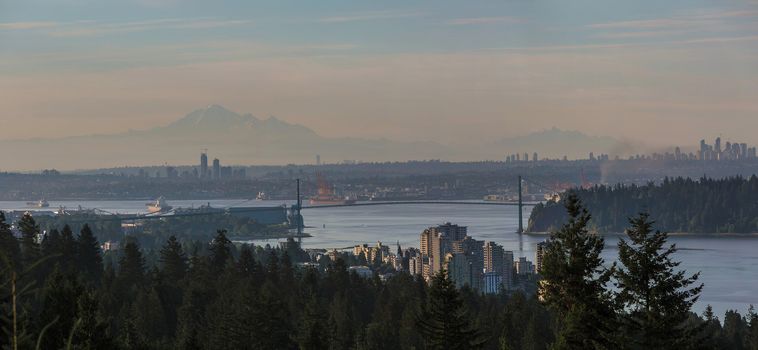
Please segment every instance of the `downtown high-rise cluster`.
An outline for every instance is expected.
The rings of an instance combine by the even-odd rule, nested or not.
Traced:
[[[717,137],[715,140],[713,145],[707,144],[705,140],[701,140],[698,155],[698,159],[703,160],[715,160],[719,161],[724,160],[735,160],[756,159],[756,147],[750,147],[745,143],[734,143],[727,141],[722,149],[721,137]]]
[[[409,273],[417,275],[421,275],[428,280],[442,270],[446,270],[449,276],[458,287],[468,286],[474,289],[487,293],[496,293],[502,290],[509,290],[513,288],[514,282],[514,276],[530,276],[539,271],[524,256],[515,261],[513,251],[508,251],[496,243],[477,240],[468,235],[467,227],[449,223],[427,228],[420,235],[420,253],[409,260]]]

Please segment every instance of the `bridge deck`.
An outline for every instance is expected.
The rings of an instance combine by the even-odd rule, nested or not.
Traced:
[[[133,214],[121,215],[113,213],[101,217],[93,221],[122,221],[145,220],[215,215],[223,215],[232,212],[239,214],[239,213],[263,211],[295,209],[294,205],[290,207],[233,207],[217,210],[204,212],[149,214]],[[332,205],[325,205],[305,206],[300,208],[301,210],[310,209],[318,209],[367,206],[392,205],[475,205],[502,206],[519,206],[518,202],[477,202],[455,201],[378,201],[374,202]],[[534,206],[540,202],[523,202],[522,206]],[[82,221],[80,220],[73,220],[72,223]]]
[[[519,202],[477,202],[455,201],[379,201],[377,202],[358,203],[348,204],[321,205],[305,206],[301,207],[301,210],[309,209],[332,208],[345,207],[366,206],[389,205],[425,205],[430,204],[461,205],[480,205],[503,206],[518,206]],[[534,206],[540,202],[523,202],[522,206]]]

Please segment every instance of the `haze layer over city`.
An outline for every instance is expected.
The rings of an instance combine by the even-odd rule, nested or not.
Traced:
[[[402,150],[380,149],[372,160],[403,160],[403,152],[413,153],[413,142],[438,143],[454,151],[445,160],[499,159],[492,150],[497,141],[553,128],[615,139],[620,145],[594,151],[617,154],[658,150],[720,136],[757,144],[755,94],[758,80],[755,3],[747,1],[613,1],[609,2],[577,1],[439,3],[432,7],[420,2],[351,3],[333,2],[262,2],[136,1],[115,1],[106,5],[91,1],[3,1],[0,14],[2,120],[0,140],[51,138],[99,134],[108,135],[165,126],[206,105],[218,104],[240,114],[250,113],[262,120],[272,116],[292,124],[303,125],[324,138],[384,139],[401,142]],[[107,164],[96,161],[119,148],[107,143],[100,157],[78,156],[76,146],[67,157],[72,169],[122,165],[115,158]],[[159,162],[146,156],[144,163],[189,163],[200,148],[211,148],[212,140],[196,140],[197,147],[183,156],[169,152]],[[3,170],[30,170],[44,168],[39,164],[23,158],[3,158]],[[275,160],[247,156],[242,160],[272,164],[303,163],[303,157],[278,154]],[[336,155],[323,158],[340,160],[354,157]],[[420,152],[413,159],[439,155]],[[34,156],[44,156],[44,149],[35,149]]]
[[[0,313],[1,349],[758,349],[758,132],[758,2],[752,0],[578,1],[390,1],[0,0]]]

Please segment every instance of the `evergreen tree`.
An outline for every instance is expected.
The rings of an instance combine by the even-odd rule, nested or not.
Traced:
[[[103,274],[103,260],[102,258],[99,244],[88,224],[84,224],[77,239],[78,255],[78,268],[90,281],[99,282]]]
[[[47,256],[51,256],[60,253],[61,235],[58,229],[53,228],[45,235],[43,240],[41,246],[42,255]]]
[[[291,318],[286,305],[279,292],[273,283],[267,282],[262,286],[259,294],[259,298],[252,309],[253,313],[253,319],[251,322],[251,328],[254,332],[253,339],[253,347],[263,349],[290,349],[294,347],[294,339],[295,331],[292,325]]]
[[[725,314],[723,324],[721,348],[728,349],[733,349],[737,350],[748,349],[745,343],[746,343],[747,325],[740,313],[734,310],[727,310]]]
[[[117,277],[121,288],[129,288],[135,285],[141,285],[145,280],[145,261],[138,244],[135,240],[129,240],[124,246],[122,255],[119,260],[119,271]]]
[[[205,318],[204,309],[207,302],[206,295],[200,287],[192,285],[188,288],[183,299],[183,303],[178,312],[178,329],[175,343],[178,349],[202,349],[202,333],[205,328]]]
[[[226,230],[218,230],[216,235],[212,241],[209,249],[211,252],[211,266],[217,271],[222,271],[228,262],[232,260],[232,255],[231,251],[232,243],[226,236]]]
[[[168,335],[166,318],[162,302],[154,289],[141,291],[132,306],[131,315],[132,325],[135,329],[147,343],[154,343],[160,341]]]
[[[328,343],[327,328],[324,323],[323,314],[320,309],[320,305],[315,295],[313,295],[308,299],[298,330],[298,345],[301,350],[311,350],[328,349]]]
[[[403,311],[398,326],[398,339],[402,349],[423,349],[423,341],[422,337],[417,330],[417,322],[418,314],[416,306],[408,305]]]
[[[366,325],[361,341],[359,343],[359,349],[364,350],[373,350],[394,349],[399,347],[395,329],[395,325],[384,322],[372,322]]]
[[[704,321],[703,330],[704,338],[705,338],[703,342],[701,342],[702,348],[709,349],[717,349],[720,341],[719,337],[722,330],[721,325],[717,317],[715,316],[711,305],[707,305],[702,317]]]
[[[553,329],[550,315],[546,309],[534,298],[528,298],[521,292],[517,292],[509,297],[501,313],[502,321],[502,330],[499,340],[501,349],[546,349],[548,344],[553,342]]]
[[[186,255],[176,237],[171,235],[160,251],[160,262],[162,266],[162,271],[167,278],[171,281],[176,282],[184,278],[188,267]]]
[[[290,259],[290,257],[287,251],[283,251],[280,264],[279,271],[279,281],[278,286],[280,290],[284,293],[289,294],[293,292],[297,288],[296,283],[294,276],[294,268]]]
[[[31,252],[27,246],[22,253],[19,242],[13,234],[9,224],[5,222],[4,212],[0,211],[0,315],[0,330],[6,336],[0,338],[0,347],[21,348],[32,346],[34,342],[33,335],[36,318],[39,310],[39,302],[37,298],[39,289],[35,283],[42,281],[42,275],[39,270],[39,251],[35,246]]]
[[[620,305],[626,312],[623,317],[624,327],[628,336],[626,344],[634,344],[643,349],[666,349],[685,348],[689,340],[695,340],[692,327],[688,322],[691,306],[696,302],[703,285],[691,287],[697,280],[700,273],[685,277],[685,271],[675,271],[679,263],[671,259],[677,248],[673,245],[666,247],[667,233],[659,231],[653,232],[653,222],[649,220],[649,215],[643,212],[635,218],[630,219],[631,228],[625,230],[629,240],[621,239],[618,244],[620,268],[616,270],[617,299]]]
[[[79,296],[77,304],[77,313],[79,324],[74,335],[73,342],[75,349],[106,349],[113,348],[115,345],[108,332],[108,320],[101,316],[98,310],[99,304],[95,294],[91,291],[86,291]]]
[[[18,261],[21,256],[21,251],[18,240],[14,236],[9,224],[6,222],[6,218],[4,212],[0,211],[0,253],[9,261]]]
[[[256,261],[252,250],[249,245],[245,244],[240,248],[240,255],[237,264],[238,269],[242,274],[247,276],[252,277],[258,274],[260,269]]]
[[[604,244],[603,238],[589,232],[587,226],[590,219],[590,215],[573,192],[566,199],[566,206],[569,216],[568,222],[558,231],[552,232],[544,252],[541,274],[543,279],[539,287],[539,294],[549,308],[557,313],[562,322],[555,348],[560,349],[587,349],[612,347],[614,326],[609,323],[615,319],[610,296],[606,286],[612,276],[613,268],[607,269],[603,266],[604,260],[600,257]]]
[[[207,347],[215,349],[240,349],[248,347],[252,347],[252,343],[256,341],[254,337],[255,329],[252,329],[253,311],[256,305],[251,301],[255,298],[250,295],[248,288],[240,288],[225,288],[220,291],[220,295],[216,302],[209,307],[208,314],[209,316],[208,343]]]
[[[80,284],[79,280],[75,274],[65,273],[56,268],[53,272],[47,279],[46,284],[42,292],[42,309],[40,315],[40,327],[54,322],[54,326],[50,327],[45,334],[42,340],[42,349],[58,349],[62,348],[78,317],[78,302],[79,298],[85,291],[84,287]]]
[[[355,336],[357,324],[354,310],[346,292],[337,292],[332,299],[329,308],[328,332],[330,347],[332,349],[352,349],[355,344]]]
[[[75,264],[77,260],[77,243],[70,225],[64,225],[61,233],[58,251],[60,255],[58,260],[61,266],[64,271],[76,271],[76,267]]]
[[[267,279],[277,283],[279,279],[279,259],[276,251],[272,250],[268,256],[268,260],[266,264],[266,275]]]
[[[145,350],[149,349],[144,335],[140,333],[136,325],[136,314],[129,311],[128,315],[124,321],[124,325],[120,333],[120,342],[125,349],[136,350]]]
[[[475,329],[468,315],[460,295],[453,282],[449,279],[446,270],[441,270],[432,279],[426,304],[418,320],[418,326],[428,349],[472,349],[481,348],[485,340]]]
[[[208,328],[206,310],[208,306],[217,296],[217,291],[215,287],[217,274],[210,266],[209,260],[194,254],[190,259],[191,261],[181,306],[177,311],[178,319],[178,325],[176,341],[178,348],[183,349],[203,349],[204,341],[208,339],[205,333]]]
[[[22,217],[17,224],[21,235],[21,251],[23,255],[23,261],[25,266],[29,266],[38,260],[41,255],[40,246],[37,240],[40,230],[39,226],[34,219],[31,214],[27,212]]]
[[[754,306],[751,304],[748,310],[747,321],[748,319],[748,338],[747,342],[749,346],[749,348],[754,349],[758,349],[758,313],[756,313]]]

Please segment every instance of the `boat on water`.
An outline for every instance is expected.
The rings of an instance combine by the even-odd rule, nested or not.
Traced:
[[[48,202],[44,199],[41,199],[41,200],[34,202],[27,202],[27,205],[34,207],[41,208],[46,208],[50,206]]]
[[[485,201],[496,202],[505,202],[514,200],[515,199],[510,196],[502,194],[489,194],[483,197],[484,202]]]
[[[262,191],[259,191],[256,197],[256,200],[267,200],[271,198],[264,192]]]
[[[319,176],[317,181],[318,183],[318,188],[317,195],[309,199],[309,203],[312,205],[345,205],[354,204],[356,201],[356,199],[346,196],[342,197],[337,195],[332,185],[327,182],[326,180]]]
[[[172,209],[172,206],[168,205],[164,197],[160,196],[155,202],[147,203],[146,205],[149,213],[157,213],[164,212],[168,211]]]

